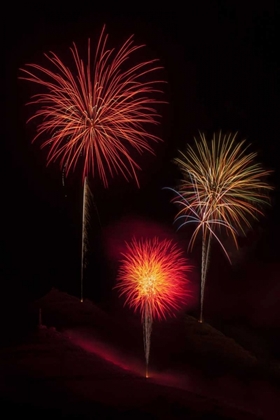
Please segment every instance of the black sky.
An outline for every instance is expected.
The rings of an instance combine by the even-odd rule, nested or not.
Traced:
[[[98,5],[94,2],[39,2],[32,4],[10,5],[2,17],[5,28],[5,78],[3,82],[5,95],[4,109],[5,121],[4,152],[2,156],[2,242],[4,249],[2,253],[3,281],[9,290],[40,290],[39,284],[46,288],[54,285],[71,290],[79,275],[80,225],[82,192],[79,173],[72,174],[66,182],[66,190],[62,189],[61,174],[57,165],[45,166],[46,153],[40,149],[39,142],[31,145],[33,130],[24,123],[29,112],[24,105],[29,100],[30,88],[27,82],[18,80],[19,68],[30,62],[44,63],[43,53],[52,50],[61,57],[69,57],[69,48],[73,41],[83,50],[89,38],[96,41],[104,23],[107,27],[110,47],[121,45],[131,34],[135,34],[135,42],[148,45],[142,52],[144,58],[159,58],[164,68],[162,75],[167,81],[164,95],[169,104],[161,109],[163,119],[158,131],[164,142],[156,146],[157,158],[146,155],[141,162],[144,171],[140,174],[141,190],[133,183],[127,184],[121,179],[112,180],[109,190],[104,190],[97,179],[92,185],[103,228],[108,229],[122,219],[131,216],[158,222],[170,229],[175,211],[169,203],[170,196],[162,191],[163,186],[173,186],[178,175],[170,160],[201,130],[209,135],[218,130],[239,132],[239,140],[246,138],[259,155],[258,159],[268,168],[276,171],[270,180],[276,187],[272,199],[272,208],[267,210],[265,218],[260,223],[263,232],[254,258],[265,265],[279,262],[279,92],[279,45],[275,29],[279,23],[279,1],[254,2],[208,1],[179,3],[169,2],[168,7],[152,8],[139,3],[112,9],[109,4]],[[93,230],[98,233],[92,241],[98,255],[95,265],[100,276],[107,263],[102,231],[93,220]]]

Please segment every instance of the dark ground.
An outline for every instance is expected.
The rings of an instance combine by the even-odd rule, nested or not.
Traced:
[[[277,385],[280,377],[279,362],[271,357],[266,359],[243,347],[236,341],[207,324],[200,325],[193,317],[184,315],[164,323],[154,323],[151,346],[150,378],[144,378],[144,361],[141,326],[138,317],[119,311],[107,312],[87,300],[82,304],[75,297],[53,290],[49,294],[30,306],[28,311],[14,311],[14,320],[9,329],[3,329],[3,343],[0,356],[2,406],[8,408],[10,414],[28,414],[31,418],[39,417],[103,419],[116,417],[131,418],[137,415],[150,419],[196,418],[203,419],[255,419],[272,420],[277,418],[276,404],[279,394]],[[39,307],[42,308],[43,328],[36,328]]]

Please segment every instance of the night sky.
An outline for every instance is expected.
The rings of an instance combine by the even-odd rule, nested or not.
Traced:
[[[131,3],[131,7],[114,9],[108,4],[86,3],[82,0],[75,3],[39,2],[31,6],[24,2],[16,10],[16,20],[14,5],[7,6],[11,12],[3,12],[5,60],[4,92],[5,134],[2,152],[2,227],[1,278],[4,300],[7,292],[18,298],[40,295],[53,286],[78,294],[80,269],[80,249],[82,198],[81,168],[69,176],[63,189],[59,164],[53,164],[45,168],[46,150],[40,150],[40,141],[30,145],[36,129],[33,124],[26,125],[26,120],[34,108],[24,107],[35,87],[19,79],[19,68],[28,63],[46,64],[43,53],[53,51],[64,61],[71,63],[70,46],[74,40],[81,52],[85,50],[88,37],[94,46],[104,23],[109,34],[109,47],[118,47],[133,33],[137,44],[146,44],[138,59],[158,58],[164,69],[160,75],[168,82],[164,87],[164,98],[169,104],[160,106],[162,122],[155,132],[164,140],[155,146],[156,157],[147,154],[137,159],[143,170],[139,174],[140,190],[132,180],[128,185],[122,178],[113,178],[107,191],[98,179],[90,180],[101,223],[93,210],[90,260],[86,293],[97,300],[108,299],[118,265],[110,260],[107,239],[120,237],[118,229],[122,228],[122,237],[130,240],[131,226],[147,222],[147,231],[174,231],[172,224],[176,209],[169,203],[171,195],[161,189],[166,186],[174,186],[179,175],[171,161],[200,130],[211,136],[214,131],[239,132],[238,140],[246,138],[265,168],[275,170],[269,181],[276,187],[272,197],[272,207],[266,209],[266,216],[255,227],[247,242],[240,239],[241,253],[249,247],[248,257],[230,267],[221,253],[214,248],[209,276],[219,309],[223,313],[228,307],[234,312],[240,308],[238,298],[251,304],[252,310],[262,309],[268,323],[275,324],[280,311],[276,308],[279,295],[280,262],[279,181],[279,79],[279,45],[276,34],[276,25],[279,21],[279,1],[252,2],[220,1],[186,2],[183,10],[176,1],[154,10],[139,3]],[[195,253],[188,255],[199,268],[199,260]],[[180,232],[180,238],[187,241],[187,232]],[[217,261],[224,277],[217,275]]]

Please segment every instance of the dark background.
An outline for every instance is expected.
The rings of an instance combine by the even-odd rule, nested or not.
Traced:
[[[90,180],[101,223],[100,227],[97,214],[93,212],[91,230],[91,248],[85,288],[85,295],[98,302],[109,300],[117,272],[118,262],[110,257],[109,249],[113,240],[129,240],[134,227],[147,222],[146,234],[174,231],[172,224],[176,209],[169,203],[171,196],[162,187],[175,185],[179,175],[172,162],[179,149],[184,149],[200,129],[210,137],[214,131],[237,132],[239,140],[246,138],[265,168],[275,170],[269,181],[275,186],[271,208],[265,209],[266,215],[246,238],[240,238],[240,252],[238,256],[232,249],[233,265],[229,265],[217,246],[213,247],[206,293],[207,311],[230,318],[241,318],[262,326],[279,324],[279,250],[279,84],[279,46],[276,28],[279,23],[279,1],[254,2],[210,1],[174,3],[156,8],[140,3],[111,8],[110,4],[82,1],[74,3],[49,2],[23,3],[19,6],[9,5],[2,15],[5,27],[4,50],[5,77],[3,81],[4,93],[4,146],[2,150],[1,207],[3,211],[1,235],[1,271],[2,305],[13,299],[20,302],[42,295],[53,286],[79,295],[82,201],[81,168],[67,178],[63,189],[58,163],[45,168],[46,150],[40,150],[40,141],[30,144],[36,130],[33,124],[26,125],[26,121],[32,110],[24,106],[35,89],[30,83],[18,79],[19,69],[27,63],[48,64],[42,53],[53,51],[64,61],[72,63],[69,48],[74,40],[82,54],[90,37],[94,46],[105,23],[109,34],[109,47],[119,47],[131,34],[135,34],[135,43],[148,45],[140,52],[139,59],[158,58],[163,66],[162,76],[168,83],[164,88],[164,97],[169,104],[158,109],[163,117],[157,133],[164,141],[155,146],[156,157],[145,155],[138,160],[143,170],[139,174],[140,190],[133,181],[128,184],[121,178],[110,180],[109,190],[105,190],[98,179]],[[189,256],[199,274],[200,243]],[[187,242],[189,232],[183,230],[177,235],[182,243]]]

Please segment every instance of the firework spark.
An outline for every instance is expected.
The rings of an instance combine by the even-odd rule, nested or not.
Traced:
[[[108,175],[120,174],[127,180],[134,178],[139,188],[137,170],[141,169],[132,156],[132,149],[140,154],[146,151],[155,154],[149,142],[156,142],[161,139],[147,131],[148,126],[159,124],[159,115],[155,109],[156,105],[164,102],[155,98],[161,91],[156,87],[163,82],[154,78],[153,73],[162,68],[156,65],[157,60],[148,60],[129,67],[129,57],[144,45],[134,45],[132,36],[117,50],[107,48],[108,35],[106,35],[104,25],[92,60],[90,40],[88,42],[87,63],[80,58],[76,45],[70,48],[74,63],[73,69],[68,68],[57,55],[51,52],[45,55],[52,69],[46,68],[36,64],[28,64],[26,69],[20,69],[23,74],[20,78],[36,84],[42,91],[34,96],[29,104],[35,104],[38,109],[28,121],[38,120],[37,133],[33,140],[42,139],[42,148],[48,146],[47,164],[59,160],[63,175],[63,185],[70,170],[75,170],[79,159],[83,162],[82,178],[84,185],[84,198],[88,185],[84,183],[90,175],[98,175],[104,186],[108,188]],[[81,274],[81,302],[83,299],[83,267],[84,251],[82,251]],[[84,211],[83,209],[83,239],[85,234]],[[85,202],[82,209],[86,208]]]
[[[103,26],[93,61],[91,55],[90,39],[88,43],[87,64],[80,58],[76,45],[70,48],[74,61],[74,68],[73,72],[65,65],[57,55],[51,52],[45,55],[49,62],[53,66],[53,70],[34,64],[28,64],[26,69],[20,69],[24,75],[19,78],[35,83],[42,89],[41,93],[34,96],[29,104],[34,104],[39,108],[29,120],[39,120],[37,127],[37,134],[33,141],[39,137],[43,139],[42,147],[50,146],[47,158],[47,164],[53,161],[60,160],[61,168],[66,167],[66,177],[70,170],[74,170],[81,155],[83,159],[83,179],[91,174],[95,175],[96,170],[105,187],[108,187],[108,174],[121,173],[127,180],[133,177],[139,187],[139,183],[136,172],[140,167],[131,156],[131,150],[135,148],[138,153],[145,151],[154,153],[149,141],[159,141],[160,139],[147,131],[147,126],[159,123],[159,115],[153,107],[161,101],[152,97],[161,91],[154,87],[163,82],[151,76],[162,67],[156,65],[157,60],[153,60],[142,62],[131,67],[127,66],[130,56],[142,47],[134,45],[132,36],[124,43],[118,51],[111,49],[106,49],[108,36]]]
[[[222,136],[221,131],[216,137],[214,133],[211,143],[207,143],[205,135],[200,133],[200,141],[195,140],[195,148],[188,145],[186,154],[180,152],[182,158],[176,158],[175,162],[179,167],[183,176],[177,191],[176,196],[172,201],[179,205],[180,209],[176,216],[174,221],[180,221],[180,227],[194,222],[197,226],[190,240],[190,247],[192,248],[199,232],[202,231],[202,252],[200,322],[202,323],[204,291],[207,271],[209,260],[210,245],[212,237],[216,238],[229,260],[229,256],[218,235],[224,228],[232,237],[238,249],[238,244],[237,240],[238,230],[245,235],[245,228],[251,228],[250,219],[256,219],[263,214],[261,207],[269,202],[268,192],[273,188],[264,180],[271,172],[263,169],[260,164],[255,162],[256,153],[246,153],[248,146],[244,147],[245,140],[238,143],[235,141],[237,133]]]
[[[143,326],[143,333],[146,364],[146,377],[148,377],[148,369],[150,349],[150,341],[153,319],[165,319],[169,315],[173,315],[185,304],[189,294],[186,274],[191,268],[184,257],[182,251],[170,240],[160,240],[155,238],[152,240],[139,240],[133,239],[131,244],[126,244],[127,248],[127,252],[123,253],[123,257],[118,277],[118,283],[116,287],[120,290],[120,296],[125,295],[125,304],[129,305],[135,312],[140,312]]]

